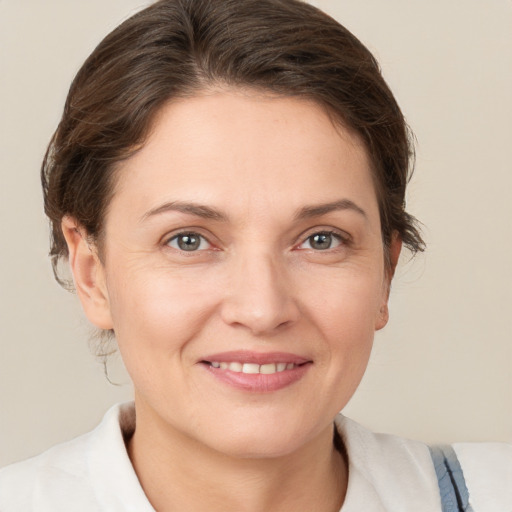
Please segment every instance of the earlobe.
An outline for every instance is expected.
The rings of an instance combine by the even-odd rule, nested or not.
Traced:
[[[387,299],[386,298],[386,303],[381,307],[375,322],[375,329],[376,331],[382,329],[388,323],[389,317],[389,311],[387,303]]]
[[[99,258],[96,249],[87,241],[85,230],[71,217],[67,216],[62,219],[61,227],[68,247],[69,256],[68,258],[73,277],[75,288],[87,318],[99,328],[107,330],[113,328],[105,279],[104,267]]]

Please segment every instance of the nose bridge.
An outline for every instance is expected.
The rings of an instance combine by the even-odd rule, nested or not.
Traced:
[[[232,325],[244,326],[255,334],[268,333],[280,327],[292,323],[298,319],[299,312],[293,293],[293,285],[283,260],[266,250],[246,250],[233,261],[229,271],[230,275],[229,284],[225,296],[222,312],[224,321]]]

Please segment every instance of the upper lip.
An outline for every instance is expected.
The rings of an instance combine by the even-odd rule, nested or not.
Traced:
[[[201,361],[212,362],[235,362],[259,364],[260,365],[272,363],[293,363],[297,365],[303,364],[311,361],[311,360],[293,353],[277,352],[259,352],[240,350],[212,354],[201,359]]]

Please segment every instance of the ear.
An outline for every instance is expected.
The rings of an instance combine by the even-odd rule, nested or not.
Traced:
[[[61,228],[68,247],[70,268],[72,272],[75,288],[87,318],[97,327],[107,330],[113,328],[105,276],[104,267],[98,256],[96,248],[88,242],[85,229],[79,225],[73,217],[65,216],[62,221]]]
[[[388,323],[389,317],[388,301],[390,292],[391,282],[392,281],[402,248],[402,241],[397,232],[395,231],[392,236],[388,251],[388,258],[386,262],[383,296],[381,307],[376,319],[375,330],[380,330]]]

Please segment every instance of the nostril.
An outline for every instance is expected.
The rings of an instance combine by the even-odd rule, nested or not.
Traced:
[[[250,297],[246,297],[241,300],[227,301],[223,306],[221,315],[225,323],[233,327],[245,327],[255,335],[262,335],[284,329],[296,322],[299,317],[297,309],[294,305],[285,298],[281,301],[269,301],[256,308],[254,302],[250,300]]]

